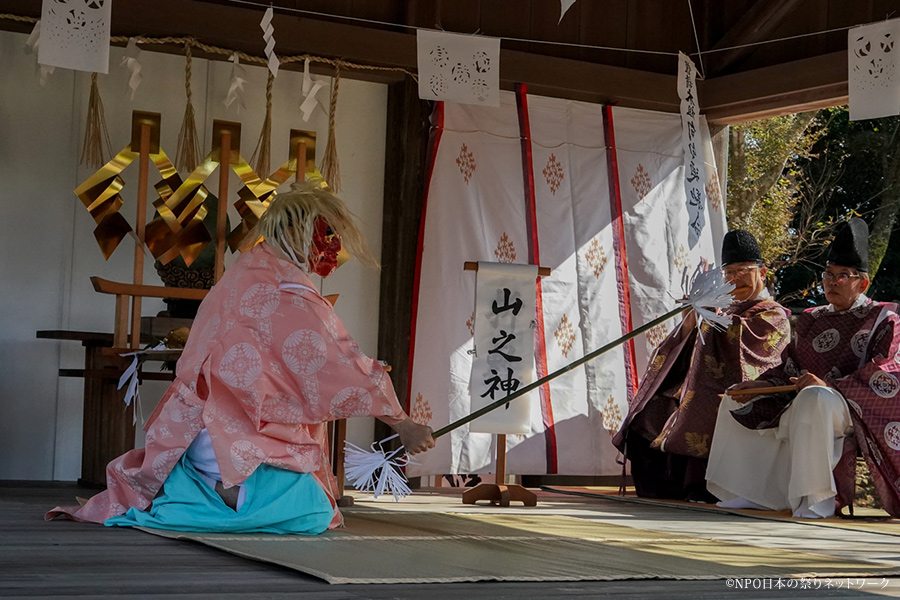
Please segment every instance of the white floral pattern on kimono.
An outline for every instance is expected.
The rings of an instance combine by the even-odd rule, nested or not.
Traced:
[[[59,507],[47,513],[47,518],[62,514],[76,520],[100,523],[133,507],[146,509],[188,446],[204,427],[208,430],[225,488],[244,482],[261,463],[313,475],[332,500],[335,513],[330,527],[341,525],[342,518],[334,502],[336,483],[330,469],[325,441],[327,421],[354,416],[375,416],[392,425],[406,418],[387,375],[378,362],[362,354],[334,312],[329,302],[316,292],[307,274],[290,262],[278,258],[264,242],[239,258],[202,303],[183,354],[178,362],[176,378],[147,423],[146,448],[132,450],[111,462],[107,468],[107,490],[91,498],[83,507]],[[279,287],[286,283],[309,287]]]

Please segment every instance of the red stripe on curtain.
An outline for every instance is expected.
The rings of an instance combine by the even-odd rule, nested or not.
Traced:
[[[620,322],[624,333],[633,331],[629,277],[622,206],[621,199],[612,106],[606,105],[603,113],[604,129],[609,177],[611,215],[613,226],[613,244],[619,301]],[[630,401],[638,387],[638,379],[634,341],[629,339],[625,346],[625,365],[628,400]]]
[[[516,96],[522,148],[522,160],[526,207],[526,222],[528,242],[529,260],[531,264],[540,265],[540,256],[538,235],[530,127],[527,103],[527,84],[518,84],[516,88]],[[545,438],[547,461],[547,474],[558,474],[557,444],[549,382],[539,388],[542,416],[545,429]],[[536,284],[536,315],[537,325],[535,333],[536,342],[535,347],[537,373],[538,379],[548,375],[548,368],[543,310],[541,277],[538,277]]]
[[[406,410],[409,415],[412,408],[411,388],[413,377],[414,356],[415,352],[417,318],[425,229],[427,205],[435,164],[437,152],[444,127],[444,102],[436,102],[434,111],[432,115],[432,129],[428,152],[425,188],[417,243],[417,253],[415,267],[413,297],[412,305],[406,402]]]

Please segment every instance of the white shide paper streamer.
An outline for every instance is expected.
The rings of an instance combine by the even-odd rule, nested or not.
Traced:
[[[267,66],[273,77],[277,77],[279,66],[279,61],[274,51],[275,42],[274,35],[274,28],[271,23],[273,16],[273,10],[270,6],[266,11],[259,25],[263,31],[263,38],[266,42],[265,50],[265,54],[267,58]]]
[[[319,104],[317,97],[318,92],[326,83],[320,79],[316,80],[312,79],[309,68],[310,66],[310,60],[306,59],[304,63],[304,72],[302,82],[302,94],[303,100],[299,107],[304,122],[308,122],[311,115],[314,110]]]
[[[25,49],[26,53],[30,53],[37,56],[39,52],[41,29],[41,22],[38,20],[26,41]],[[39,82],[41,86],[45,86],[49,75],[52,74],[55,68],[52,66],[38,64],[39,70]]]
[[[140,60],[140,55],[141,51],[137,44],[137,38],[133,37],[129,39],[121,65],[127,68],[130,72],[128,83],[130,91],[130,98],[133,102],[137,90],[143,78],[141,73],[142,67]]]
[[[559,25],[567,12],[576,1],[577,0],[560,0],[560,16],[558,22]]]
[[[135,409],[133,417],[133,424],[136,424],[137,416],[140,411],[139,380],[138,368],[140,363],[140,355],[144,353],[143,349],[134,352],[119,354],[123,357],[133,356],[132,363],[128,366],[120,377],[117,389],[121,389],[126,386],[126,392],[123,400],[126,406],[130,406],[134,401],[135,405]],[[159,350],[163,350],[167,347],[161,341],[159,344],[147,349],[152,351]]]
[[[239,114],[242,109],[246,110],[244,99],[244,84],[247,82],[245,68],[240,64],[238,55],[236,52],[231,55],[230,60],[233,64],[231,74],[231,78],[227,95],[223,103],[226,108],[230,108],[232,104],[236,104],[236,109]]]

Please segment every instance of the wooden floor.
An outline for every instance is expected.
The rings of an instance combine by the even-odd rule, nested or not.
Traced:
[[[617,582],[505,583],[406,585],[335,585],[280,567],[246,560],[205,546],[165,539],[134,530],[63,521],[43,522],[42,514],[57,504],[71,504],[75,495],[88,496],[94,493],[71,484],[42,484],[34,482],[0,482],[0,598],[177,598],[192,599],[234,598],[261,599],[302,598],[306,600],[383,599],[437,600],[467,598],[523,600],[533,598],[606,598],[633,599],[653,597],[696,600],[702,598],[742,599],[855,598],[900,595],[900,576],[883,589],[753,590],[730,588],[725,581],[669,581],[647,580]],[[671,528],[673,519],[662,508],[641,506],[616,507],[609,515],[637,523],[664,522]],[[732,532],[725,521],[716,525],[726,535],[741,535],[740,524]],[[883,552],[900,560],[900,544]],[[579,509],[580,500],[572,499],[572,511]],[[415,568],[411,565],[398,565],[398,569]],[[752,527],[759,534],[759,524]]]

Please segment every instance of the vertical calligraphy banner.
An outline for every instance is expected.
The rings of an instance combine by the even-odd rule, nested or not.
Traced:
[[[480,262],[477,276],[474,337],[475,353],[470,382],[471,408],[473,412],[516,391],[520,388],[534,381],[534,331],[537,266]],[[474,420],[470,425],[470,432],[508,434],[524,434],[530,432],[531,393]]]
[[[677,79],[678,94],[681,100],[682,142],[684,149],[684,183],[687,202],[689,237],[689,244],[692,249],[697,244],[705,225],[705,187],[706,181],[699,123],[699,111],[696,87],[696,67],[687,55],[679,52],[679,67]]]

